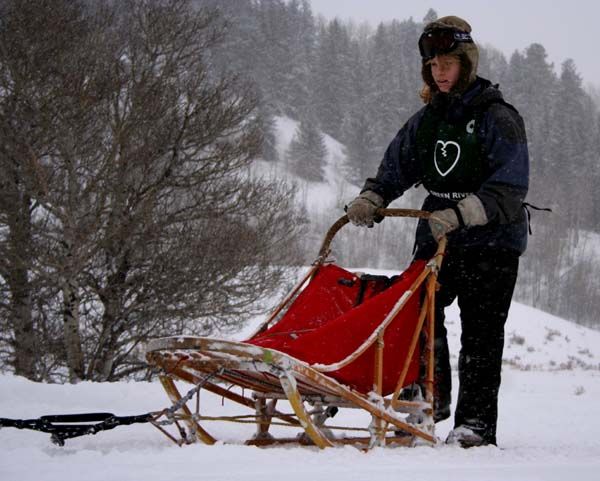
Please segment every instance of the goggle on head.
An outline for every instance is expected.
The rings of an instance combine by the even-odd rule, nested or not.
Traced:
[[[460,43],[473,43],[471,35],[466,32],[451,28],[437,28],[424,31],[419,40],[418,44],[420,53],[423,60],[429,60],[433,58],[437,55],[442,55],[450,53],[457,48]]]

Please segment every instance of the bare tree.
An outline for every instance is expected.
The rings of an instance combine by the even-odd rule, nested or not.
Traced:
[[[54,35],[44,63],[52,70],[52,76],[36,78],[24,102],[35,96],[34,122],[42,124],[47,143],[31,151],[44,179],[44,188],[27,191],[39,203],[36,212],[43,247],[38,254],[39,271],[53,284],[62,307],[64,351],[70,379],[112,380],[144,368],[135,351],[148,337],[183,332],[205,334],[228,325],[241,324],[282,281],[284,270],[294,256],[294,241],[301,219],[294,213],[291,188],[251,176],[251,165],[262,144],[253,92],[230,74],[214,70],[210,50],[224,35],[224,25],[214,12],[193,9],[182,0],[81,3],[68,1],[42,2],[47,11],[33,8],[34,1],[8,2],[15,13],[30,8],[25,17],[34,18],[28,26]],[[23,41],[36,44],[36,35],[27,35]]]
[[[31,378],[35,377],[35,364],[36,356],[33,314],[32,310],[33,288],[29,275],[27,266],[31,264],[31,256],[32,238],[31,199],[21,185],[21,173],[18,165],[14,165],[5,155],[7,149],[3,147],[1,156],[0,205],[0,221],[4,227],[0,248],[0,274],[3,280],[2,310],[6,319],[11,319],[12,336],[3,331],[2,337],[5,345],[11,345],[15,353],[12,363],[16,374],[26,376]]]
[[[35,310],[41,290],[40,277],[36,271],[37,262],[36,253],[38,247],[36,213],[35,195],[44,190],[44,176],[39,163],[40,153],[47,148],[50,133],[44,126],[48,120],[48,110],[44,106],[43,98],[49,98],[52,91],[49,80],[52,76],[48,63],[43,60],[52,49],[53,32],[48,28],[38,32],[39,20],[32,14],[33,2],[23,2],[22,8],[16,9],[14,2],[1,2],[0,7],[0,130],[2,137],[0,148],[0,222],[2,235],[0,239],[0,273],[3,291],[2,316],[2,338],[4,346],[8,345],[14,354],[9,361],[16,373],[36,379],[36,362],[39,358],[35,328]],[[38,89],[46,81],[46,91]],[[37,36],[36,42],[32,43],[30,39]]]

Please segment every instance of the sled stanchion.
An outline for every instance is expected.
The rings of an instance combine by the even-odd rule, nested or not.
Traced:
[[[280,376],[280,382],[289,402],[309,437],[319,448],[332,447],[333,445],[320,431],[310,418],[303,405],[303,402],[297,388],[297,384],[294,376],[287,371],[284,371]]]
[[[444,236],[439,240],[437,252],[429,264],[433,264],[432,269],[432,273],[427,286],[427,290],[428,300],[430,304],[428,311],[427,341],[428,353],[426,384],[426,391],[425,396],[427,402],[434,406],[434,395],[435,343],[435,295],[437,288],[437,283],[438,275],[443,263],[447,245],[447,237]],[[432,412],[432,416],[436,413]]]
[[[419,333],[421,332],[425,318],[428,314],[427,297],[426,299],[420,313],[416,329],[407,352],[405,361],[404,361],[402,370],[399,377],[392,399],[391,404],[393,409],[399,407],[399,395],[402,388],[408,372],[410,358],[411,360],[413,356],[419,339]]]
[[[383,356],[385,343],[384,338],[385,330],[383,330],[378,334],[375,346],[374,377],[374,382],[375,392],[383,405],[383,371],[384,363]],[[373,429],[371,442],[368,447],[381,446],[385,446],[385,435],[387,424],[381,418],[372,415],[372,421]]]
[[[375,368],[374,377],[374,385],[376,388],[376,392],[378,395],[382,395],[383,375],[383,351],[385,343],[384,340],[384,335],[385,333],[383,329],[378,335],[376,341],[375,360],[374,364]]]

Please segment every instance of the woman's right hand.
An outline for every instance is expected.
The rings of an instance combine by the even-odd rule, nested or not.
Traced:
[[[375,221],[379,221],[379,217],[376,213],[379,208],[383,207],[383,198],[374,192],[370,191],[365,191],[357,197],[346,207],[346,211],[348,218],[353,225],[360,226],[373,227]]]

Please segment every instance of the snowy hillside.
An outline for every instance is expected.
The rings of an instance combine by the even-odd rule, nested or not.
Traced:
[[[182,479],[263,481],[267,479],[284,479],[288,481],[325,480],[365,481],[369,479],[392,480],[406,479],[432,481],[455,480],[597,480],[600,469],[600,374],[600,334],[519,304],[514,304],[509,315],[498,434],[500,448],[488,447],[466,450],[441,444],[434,448],[378,448],[365,455],[353,447],[333,448],[323,451],[305,447],[263,448],[240,446],[239,442],[254,431],[252,426],[209,426],[210,430],[229,442],[215,446],[195,445],[178,448],[157,430],[149,425],[124,426],[98,435],[69,440],[63,449],[52,445],[47,434],[5,428],[0,431],[0,479],[9,481],[76,480],[160,481]],[[120,415],[133,415],[161,409],[170,405],[159,383],[115,383],[97,384],[86,382],[76,385],[42,385],[4,374],[0,379],[0,417],[31,418],[46,414],[108,411]],[[202,402],[206,410],[221,414],[232,412],[232,403],[210,395],[203,395]],[[457,353],[458,325],[456,311],[451,309],[448,320],[453,352]],[[442,440],[452,426],[449,420],[438,425],[437,434]],[[190,385],[180,385],[182,391]]]
[[[275,117],[275,124],[276,137],[277,141],[276,148],[279,159],[277,163],[260,162],[257,167],[257,173],[264,175],[271,175],[281,177],[296,183],[299,189],[299,201],[305,205],[309,213],[328,212],[333,216],[342,214],[343,205],[359,193],[359,187],[351,184],[345,180],[341,173],[345,158],[342,144],[326,134],[323,135],[327,152],[324,173],[324,182],[309,182],[300,180],[288,169],[286,157],[287,150],[296,132],[298,125],[296,121],[287,117]]]

